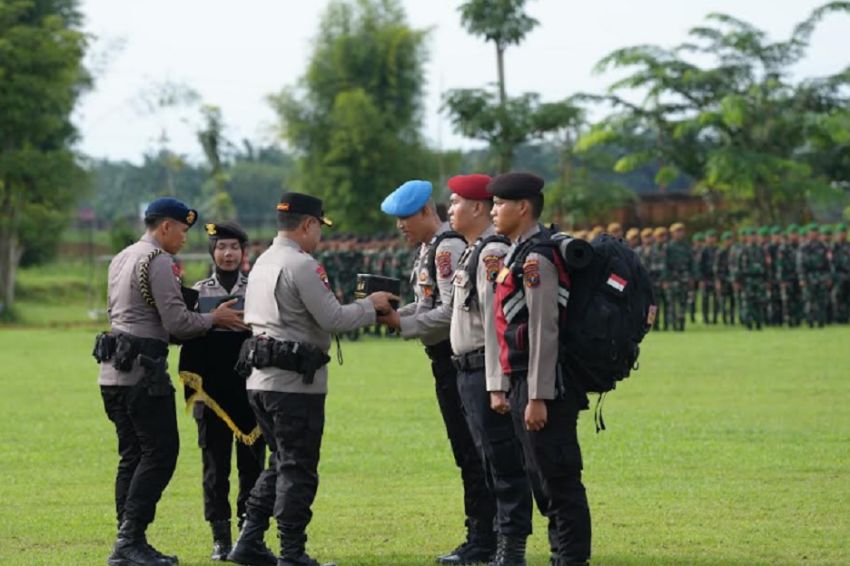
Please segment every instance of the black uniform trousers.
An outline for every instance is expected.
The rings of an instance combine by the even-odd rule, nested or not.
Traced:
[[[491,529],[496,513],[495,499],[487,486],[484,469],[464,414],[458,388],[458,376],[451,359],[452,353],[450,342],[446,340],[435,345],[426,347],[426,353],[431,360],[432,372],[435,379],[436,396],[450,443],[456,465],[460,468],[464,492],[464,507],[467,521],[472,520],[481,526],[488,525]]]
[[[486,390],[485,369],[470,371],[459,371],[457,378],[458,388],[466,419],[471,435],[483,464],[486,482],[495,498],[496,506],[496,529],[500,534],[520,537],[529,535],[532,529],[531,522],[531,489],[524,469],[522,447],[515,433],[511,415],[497,413],[490,408],[490,393]]]
[[[234,439],[232,431],[215,413],[202,403],[195,402],[194,413],[198,428],[198,443],[202,456],[204,507],[205,520],[210,521],[219,521],[232,519],[231,506],[229,501],[231,464]],[[244,515],[249,494],[264,467],[265,461],[265,442],[259,437],[251,447],[236,440],[236,462],[238,474],[237,516],[241,519]]]
[[[267,468],[260,474],[249,496],[247,504],[247,517],[253,520],[266,521],[273,515],[276,519],[281,540],[281,555],[286,558],[295,558],[303,553],[307,538],[306,529],[312,517],[311,506],[315,498],[319,483],[318,468],[325,417],[325,394],[288,393],[265,391],[248,391],[248,398],[266,443],[271,451]]]
[[[570,561],[582,562],[589,560],[591,549],[591,524],[589,508],[585,490],[581,480],[582,460],[577,435],[577,420],[579,411],[587,405],[586,397],[568,388],[561,399],[546,401],[548,417],[547,423],[540,431],[528,431],[525,425],[525,410],[528,403],[528,388],[526,379],[513,380],[510,401],[515,431],[523,446],[527,471],[530,476],[536,475],[544,491],[547,507],[545,512],[550,521],[550,542],[553,552]]]
[[[119,524],[126,520],[146,526],[154,520],[156,506],[174,471],[179,451],[179,442],[173,386],[167,395],[151,397],[145,385],[131,386],[101,386],[101,393],[106,413],[115,426],[118,442],[119,462],[116,475],[115,490],[116,513]]]

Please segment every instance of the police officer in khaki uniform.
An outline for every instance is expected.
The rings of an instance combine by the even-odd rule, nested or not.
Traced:
[[[246,565],[317,566],[318,562],[305,553],[306,529],[312,516],[311,508],[318,486],[318,465],[325,418],[325,399],[327,394],[329,350],[332,333],[345,332],[376,323],[376,314],[392,311],[389,301],[398,297],[378,292],[343,307],[333,293],[324,268],[312,256],[321,238],[321,227],[332,223],[323,215],[321,200],[305,194],[285,192],[277,205],[279,231],[270,248],[259,257],[250,273],[246,294],[245,319],[252,327],[254,336],[247,340],[240,356],[239,370],[249,374],[247,385],[249,400],[271,453],[268,468],[262,472],[250,494],[243,529],[227,560]],[[263,537],[272,515],[276,518],[281,549],[279,560],[264,546]]]
[[[531,491],[523,466],[522,448],[515,434],[506,395],[509,389],[509,381],[502,373],[499,361],[499,345],[495,330],[493,303],[493,283],[503,264],[509,245],[506,237],[497,235],[490,219],[492,196],[486,191],[491,177],[484,175],[467,175],[450,178],[447,185],[452,192],[449,212],[452,228],[461,233],[470,244],[460,258],[454,278],[453,308],[450,338],[457,370],[459,392],[467,422],[483,463],[488,482],[496,501],[497,552],[490,566],[525,566],[525,540],[531,532]]]
[[[577,414],[588,406],[587,396],[561,372],[558,363],[560,317],[564,315],[569,295],[569,276],[555,265],[557,260],[551,247],[528,253],[522,266],[513,264],[524,248],[544,238],[538,221],[543,205],[543,179],[529,173],[509,173],[495,177],[488,188],[494,196],[493,218],[497,232],[509,237],[513,243],[504,267],[497,278],[495,317],[500,346],[500,359],[503,373],[509,377],[511,386],[510,405],[516,432],[524,447],[528,475],[539,478],[548,501],[547,515],[554,524],[550,530],[553,549],[551,564],[557,566],[586,564],[590,557],[591,530],[590,515],[585,489],[581,481],[582,461],[577,434]]]
[[[410,281],[414,288],[416,301],[391,314],[387,321],[388,326],[401,329],[403,338],[419,338],[425,347],[435,380],[436,394],[456,464],[460,468],[463,481],[467,539],[451,552],[438,558],[440,564],[465,564],[490,561],[496,551],[496,535],[494,531],[495,501],[486,484],[483,466],[463,413],[459,395],[457,371],[452,361],[452,347],[449,339],[452,310],[453,280],[458,260],[466,248],[466,243],[462,236],[449,230],[449,226],[438,217],[432,199],[432,185],[426,181],[407,181],[384,199],[381,207],[384,212],[398,218],[397,226],[409,242],[419,247]]]
[[[188,311],[173,271],[173,256],[184,246],[187,230],[197,221],[197,213],[175,198],[161,198],[152,202],[145,212],[146,233],[139,241],[121,251],[111,261],[108,272],[108,315],[112,331],[99,335],[93,352],[100,365],[99,383],[106,414],[115,426],[120,457],[115,484],[116,511],[119,524],[118,536],[108,562],[111,566],[164,565],[177,563],[176,557],[162,555],[147,543],[145,533],[148,525],[153,521],[157,504],[174,471],[179,447],[173,386],[166,370],[169,336],[186,339],[204,334],[215,325],[236,330],[245,328],[241,321],[241,313],[232,309],[232,302],[225,303],[207,315]]]
[[[264,466],[265,444],[258,434],[256,421],[246,395],[245,382],[234,370],[242,344],[250,336],[250,332],[237,332],[215,329],[199,338],[185,343],[181,349],[180,364],[181,378],[190,372],[199,379],[199,383],[185,382],[186,400],[196,399],[193,410],[198,429],[198,444],[201,450],[203,477],[204,516],[211,526],[213,538],[212,560],[224,561],[231,549],[231,506],[229,500],[231,464],[235,438],[236,465],[238,472],[238,491],[236,503],[238,525],[241,529],[248,496]],[[231,297],[244,297],[248,278],[240,271],[247,251],[248,236],[235,221],[205,224],[209,240],[209,252],[213,260],[214,271],[211,277],[197,282],[192,288],[198,293],[196,309],[206,313],[219,302]]]

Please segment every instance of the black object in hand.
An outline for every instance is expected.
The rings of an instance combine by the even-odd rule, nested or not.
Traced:
[[[375,292],[384,291],[399,297],[401,289],[401,283],[399,279],[369,274],[362,274],[357,274],[355,296],[358,299],[362,299]],[[394,309],[398,309],[399,305],[399,301],[391,299],[390,304]]]

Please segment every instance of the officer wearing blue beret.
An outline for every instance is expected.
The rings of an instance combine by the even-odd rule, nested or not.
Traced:
[[[179,443],[175,410],[174,389],[166,369],[170,335],[182,340],[202,335],[215,326],[237,330],[245,330],[240,314],[227,303],[206,314],[195,313],[188,310],[173,270],[173,257],[184,245],[188,229],[197,222],[198,214],[176,198],[161,198],[152,202],[145,212],[146,233],[140,240],[121,251],[111,261],[108,272],[108,314],[111,330],[97,336],[93,354],[100,366],[99,384],[106,414],[116,429],[120,459],[115,483],[115,501],[119,530],[113,550],[107,561],[111,566],[131,564],[161,566],[178,563],[176,557],[163,555],[147,543],[145,531],[154,518],[156,506],[175,469]]]
[[[496,549],[496,535],[494,531],[495,499],[486,484],[484,468],[463,413],[450,339],[452,312],[453,279],[460,257],[466,248],[466,241],[459,233],[451,231],[447,222],[441,221],[432,198],[432,184],[426,181],[412,180],[403,184],[385,198],[381,206],[383,212],[397,218],[397,226],[408,242],[419,246],[410,280],[417,300],[388,315],[387,326],[401,329],[403,338],[419,338],[429,356],[436,385],[436,395],[455,459],[463,479],[467,539],[454,550],[437,559],[443,564],[466,564],[491,561]]]

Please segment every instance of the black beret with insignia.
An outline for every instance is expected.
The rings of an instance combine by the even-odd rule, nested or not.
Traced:
[[[245,245],[248,240],[248,235],[236,222],[226,221],[218,223],[209,223],[205,225],[205,228],[210,240],[229,239],[237,239],[241,244]]]
[[[488,192],[494,196],[504,199],[511,200],[517,200],[536,197],[540,195],[545,183],[542,178],[531,173],[521,172],[512,172],[499,175],[492,179],[487,187]]]
[[[196,210],[190,208],[180,200],[172,197],[163,197],[156,199],[147,206],[144,215],[145,219],[166,218],[173,219],[188,225],[190,227],[194,225],[198,218],[198,214]]]

